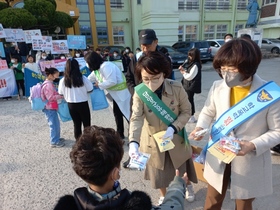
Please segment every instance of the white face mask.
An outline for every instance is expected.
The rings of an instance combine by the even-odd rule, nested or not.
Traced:
[[[228,38],[224,40],[226,41],[224,42],[227,42],[231,40],[232,40],[232,38]]]
[[[127,49],[124,51],[127,53],[130,51]]]
[[[65,57],[63,56],[61,56],[61,59],[65,59]]]
[[[163,74],[161,74],[161,75],[158,79],[154,80],[151,80],[147,82],[145,82],[145,84],[151,91],[155,92],[162,84],[164,80]]]
[[[90,69],[89,65],[90,64],[86,63],[86,67],[89,69]]]
[[[76,57],[80,57],[80,54],[76,53],[78,54],[75,54]]]
[[[42,56],[42,59],[46,59],[46,56]]]
[[[15,63],[15,59],[14,61],[12,58],[11,63]]]
[[[115,57],[119,56],[117,54],[113,54],[114,58]]]

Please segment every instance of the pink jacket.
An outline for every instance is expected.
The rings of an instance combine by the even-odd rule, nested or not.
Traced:
[[[41,93],[41,97],[43,101],[46,100],[48,100],[48,103],[47,103],[45,108],[47,109],[51,109],[58,110],[58,105],[57,100],[63,98],[63,96],[59,95],[52,81],[46,80],[42,85]]]

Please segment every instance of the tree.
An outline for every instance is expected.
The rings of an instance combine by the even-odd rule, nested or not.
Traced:
[[[6,3],[2,2],[0,2],[0,12],[3,8],[4,9],[8,8],[8,5]]]
[[[74,24],[74,22],[70,15],[67,14],[63,12],[57,11],[56,10],[54,17],[53,22],[52,22],[54,26],[58,26],[64,28],[69,28],[73,26]]]
[[[0,15],[0,23],[2,23],[4,28],[16,28],[29,29],[31,28],[37,24],[37,20],[36,19],[30,12],[25,9],[17,8],[10,8],[11,7],[1,10]]]

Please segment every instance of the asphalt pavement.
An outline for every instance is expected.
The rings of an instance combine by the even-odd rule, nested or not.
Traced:
[[[61,136],[66,139],[66,146],[62,148],[50,148],[49,143],[49,131],[47,123],[43,113],[32,111],[27,100],[17,100],[15,96],[11,101],[0,100],[0,206],[0,210],[45,210],[52,209],[58,198],[66,194],[73,194],[74,189],[81,186],[85,186],[84,181],[79,178],[72,170],[69,157],[69,153],[74,142],[72,122],[61,123]],[[280,210],[280,156],[272,156],[273,172],[273,194],[269,196],[258,198],[254,201],[254,210]],[[143,190],[150,194],[153,202],[157,203],[159,196],[159,192],[151,188],[149,182],[143,179],[143,172],[130,170],[126,169],[122,169],[120,182],[122,186],[132,190]],[[197,117],[204,104],[209,90],[214,80],[220,79],[213,68],[211,62],[203,63],[202,76],[202,93],[195,96],[195,101],[197,113],[194,115]],[[257,74],[268,81],[273,80],[280,85],[280,58],[265,59],[262,61],[258,70]],[[112,109],[108,109],[97,111],[91,111],[92,124],[107,127],[115,128],[115,124]],[[204,204],[207,184],[201,181],[194,185],[196,197],[194,203],[189,203],[185,200],[185,209],[192,210],[202,210]],[[222,210],[234,210],[234,201],[230,199],[228,190],[223,206]],[[191,141],[191,144],[202,147],[206,144],[206,138],[199,142]],[[196,124],[187,124],[186,128],[188,132],[193,130]],[[125,144],[124,148],[125,152],[123,162],[128,158],[128,148]],[[180,72],[175,70],[176,79],[180,81],[181,77]],[[125,136],[127,136],[127,124],[125,125],[126,131]]]

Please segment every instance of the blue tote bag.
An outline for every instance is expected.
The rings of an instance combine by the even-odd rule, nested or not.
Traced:
[[[69,110],[67,102],[64,100],[62,100],[62,102],[58,104],[58,113],[61,120],[63,122],[71,121],[72,120]]]
[[[98,110],[105,109],[109,106],[105,95],[104,91],[99,89],[100,88],[94,87],[94,89],[92,93],[90,94],[92,107],[92,110]]]

